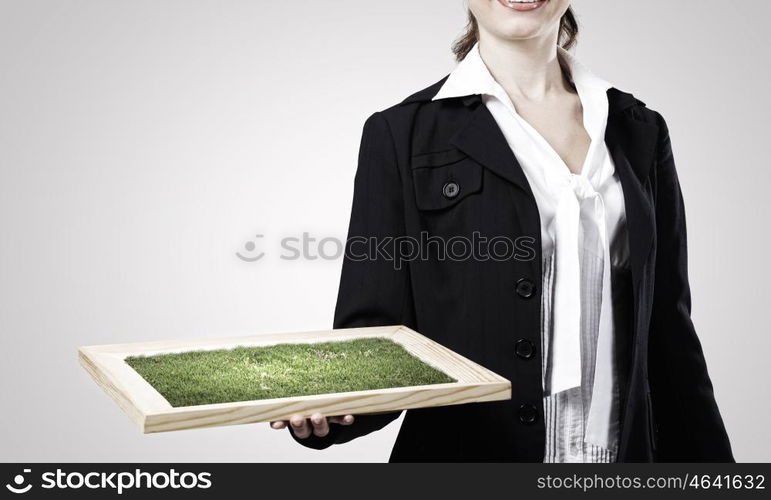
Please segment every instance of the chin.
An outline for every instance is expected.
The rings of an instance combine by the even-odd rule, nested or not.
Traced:
[[[530,39],[541,35],[545,27],[550,24],[551,17],[550,0],[542,0],[538,2],[523,2],[511,3],[507,0],[491,0],[491,10],[488,15],[489,28],[493,28],[497,36],[510,41]],[[521,10],[524,5],[526,10]]]
[[[510,24],[506,26],[502,26],[496,31],[495,35],[500,39],[514,42],[527,40],[539,37],[542,33],[542,25],[522,25],[521,23],[517,23],[514,27]]]

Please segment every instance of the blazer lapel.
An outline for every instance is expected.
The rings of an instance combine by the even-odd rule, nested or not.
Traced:
[[[481,96],[477,95],[473,95],[463,98],[464,104],[470,108],[469,118],[450,139],[450,143],[481,164],[499,176],[517,185],[532,196],[529,184],[523,171],[494,118],[482,101]]]
[[[628,109],[639,102],[631,95],[611,88],[608,92],[609,104],[609,113],[606,131],[606,142],[621,183],[624,196],[629,238],[631,265],[636,294],[642,280],[644,267],[652,247],[655,225],[655,217],[654,208],[645,190],[649,188],[648,179],[650,169],[655,161],[658,126],[637,120]]]
[[[513,196],[516,214],[523,235],[531,235],[535,240],[539,256],[541,245],[540,218],[536,201],[529,183],[521,166],[494,118],[485,105],[480,95],[470,95],[462,100],[469,109],[469,120],[450,138],[450,143],[495,174],[519,187],[526,196]],[[539,276],[541,272],[541,258],[529,260],[532,276]]]

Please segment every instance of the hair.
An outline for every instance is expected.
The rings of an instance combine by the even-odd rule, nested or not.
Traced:
[[[477,21],[470,9],[468,12],[468,23],[463,34],[453,43],[452,50],[455,56],[458,61],[462,60],[471,50],[479,38],[479,30]],[[577,42],[579,30],[579,26],[573,9],[570,6],[560,19],[558,41],[559,45],[567,50],[574,46]]]

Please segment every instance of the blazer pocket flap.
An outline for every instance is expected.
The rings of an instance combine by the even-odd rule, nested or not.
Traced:
[[[419,154],[412,157],[412,169],[441,166],[451,164],[467,158],[468,155],[457,149],[443,151]]]
[[[441,210],[453,206],[470,195],[481,191],[483,173],[481,165],[469,160],[457,162],[434,168],[419,168],[412,171],[417,207],[421,210]]]

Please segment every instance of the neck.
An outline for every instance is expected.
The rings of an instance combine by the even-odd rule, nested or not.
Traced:
[[[555,91],[567,91],[570,87],[563,75],[559,60],[557,48],[557,36],[537,37],[529,39],[511,41],[493,37],[486,33],[480,33],[479,47],[480,55],[493,76],[512,98],[523,98],[529,100],[540,100]]]

